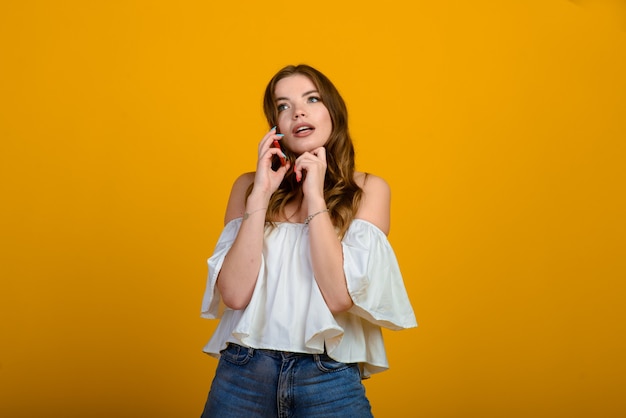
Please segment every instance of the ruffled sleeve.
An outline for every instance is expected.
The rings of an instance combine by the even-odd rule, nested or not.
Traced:
[[[394,252],[384,233],[374,225],[364,220],[355,219],[351,224],[344,237],[342,242],[344,257],[344,268],[348,289],[354,304],[349,312],[359,316],[374,324],[394,330],[417,327],[416,319],[406,291],[398,263]]]
[[[219,238],[212,256],[208,260],[208,276],[205,291],[202,302],[201,317],[209,319],[217,319],[222,316],[225,306],[221,301],[221,297],[218,290],[215,285],[224,260],[228,252],[232,246],[240,228],[242,219],[238,218],[229,222],[224,228]]]

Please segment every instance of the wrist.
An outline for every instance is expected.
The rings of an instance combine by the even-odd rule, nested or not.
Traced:
[[[321,197],[311,198],[307,199],[307,205],[309,212],[316,212],[324,209],[328,206],[323,196],[319,196]]]
[[[252,210],[263,207],[267,207],[271,197],[271,193],[267,193],[253,190],[246,200],[246,208]]]

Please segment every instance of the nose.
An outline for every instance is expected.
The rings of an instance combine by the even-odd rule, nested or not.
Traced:
[[[304,111],[300,106],[294,108],[293,117],[295,119],[297,119],[306,115]]]

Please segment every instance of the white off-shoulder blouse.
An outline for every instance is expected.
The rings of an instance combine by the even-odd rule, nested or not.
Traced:
[[[309,227],[304,224],[283,222],[266,228],[261,264],[253,295],[247,307],[241,310],[233,310],[222,304],[216,281],[222,264],[238,233],[242,221],[239,217],[227,223],[208,262],[209,272],[200,316],[211,319],[221,318],[217,328],[203,351],[215,357],[231,342],[252,348],[316,354],[326,352],[334,360],[347,363],[359,363],[364,377],[389,368],[380,327],[396,330],[418,326],[405,288],[397,260],[385,234],[374,225],[364,220],[354,219],[342,239],[345,277],[353,305],[348,311],[333,315],[327,306],[314,278],[310,256]]]

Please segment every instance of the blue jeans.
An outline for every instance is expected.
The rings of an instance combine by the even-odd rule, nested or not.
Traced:
[[[247,348],[232,343],[222,351],[203,414],[201,418],[259,418],[334,417],[351,418],[372,417],[370,405],[365,395],[365,389],[361,382],[359,369],[356,363],[349,364],[337,362],[324,354],[305,354]]]

